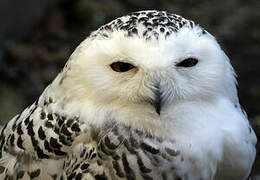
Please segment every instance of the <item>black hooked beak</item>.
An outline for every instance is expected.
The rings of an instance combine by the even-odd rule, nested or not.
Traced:
[[[162,95],[160,87],[160,85],[158,82],[155,86],[154,92],[155,98],[153,101],[153,104],[155,108],[157,114],[160,115],[161,109],[163,102],[162,104],[163,98],[162,100]]]

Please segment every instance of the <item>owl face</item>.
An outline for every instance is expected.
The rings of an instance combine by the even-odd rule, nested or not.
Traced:
[[[175,31],[163,24],[154,25],[154,32],[147,32],[150,26],[146,27],[142,21],[138,24],[129,29],[120,29],[120,25],[115,25],[113,20],[109,25],[110,28],[101,28],[95,32],[86,40],[81,44],[72,56],[70,66],[74,66],[70,72],[71,76],[76,77],[81,89],[85,90],[87,98],[98,104],[104,105],[104,104],[124,107],[129,105],[147,107],[148,110],[159,115],[163,112],[164,106],[185,101],[214,101],[215,97],[225,96],[235,102],[236,93],[234,73],[227,57],[213,37],[197,25],[178,25],[179,29]],[[129,17],[121,17],[123,24],[129,21]],[[191,22],[182,18],[183,22]],[[134,33],[128,33],[133,31],[133,27],[135,29]],[[165,13],[163,18],[168,18]]]

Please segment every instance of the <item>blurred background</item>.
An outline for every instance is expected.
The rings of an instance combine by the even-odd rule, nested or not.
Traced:
[[[254,0],[148,0],[37,0],[0,0],[0,124],[3,124],[16,114],[22,111],[25,107],[29,105],[40,95],[43,90],[53,79],[62,68],[71,53],[78,44],[88,36],[90,32],[96,29],[101,25],[117,17],[133,11],[149,9],[166,10],[173,13],[179,14],[187,18],[195,21],[215,36],[229,57],[238,75],[240,102],[245,109],[252,124],[257,134],[260,135],[260,0]],[[260,158],[256,160],[253,172],[255,179],[260,179],[255,176],[260,173]]]

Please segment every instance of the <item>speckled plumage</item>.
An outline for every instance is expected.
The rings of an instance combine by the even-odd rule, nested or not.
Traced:
[[[234,73],[229,61],[212,36],[192,21],[184,19],[180,16],[162,11],[140,11],[119,18],[103,26],[91,34],[74,52],[62,71],[56,78],[45,90],[37,101],[2,127],[0,137],[0,179],[49,179],[126,180],[218,180],[229,179],[243,180],[248,177],[254,160],[256,137],[245,115],[242,111],[238,101]],[[133,64],[133,69],[123,73],[112,71],[111,64],[120,61]],[[188,58],[199,59],[197,66],[185,68],[177,64]]]
[[[135,12],[125,16],[118,18],[103,26],[98,29],[97,32],[93,33],[92,36],[100,35],[106,37],[110,36],[106,32],[118,30],[116,31],[124,31],[126,36],[137,36],[144,39],[149,40],[154,39],[158,40],[160,38],[165,38],[169,37],[173,33],[175,33],[184,26],[192,29],[195,25],[194,21],[184,19],[184,18],[178,15],[165,12],[166,11],[143,11],[139,12]],[[200,33],[207,33],[202,28]]]
[[[48,98],[41,103],[36,102],[22,113],[13,118],[3,129],[1,133],[1,164],[9,156],[15,156],[14,162],[6,162],[6,167],[1,166],[2,178],[27,179],[58,179],[62,178],[69,179],[93,178],[98,179],[139,179],[150,180],[154,178],[159,179],[178,177],[177,173],[170,170],[175,168],[171,161],[184,161],[178,150],[172,149],[172,142],[163,142],[161,139],[140,131],[112,121],[99,128],[90,127],[80,123],[79,117],[71,117],[65,114],[62,115],[52,109],[55,104],[52,98]],[[51,173],[46,171],[46,167],[40,165],[41,160],[47,160],[52,159],[56,161],[52,166],[62,167],[59,171]],[[133,155],[138,169],[132,169],[129,164],[128,158]],[[87,140],[88,144],[73,144],[77,138],[81,139],[82,134],[84,138],[83,142]],[[71,151],[77,145],[75,152]],[[159,170],[158,167],[166,169]],[[9,164],[11,169],[8,170]],[[7,172],[11,173],[9,176]]]

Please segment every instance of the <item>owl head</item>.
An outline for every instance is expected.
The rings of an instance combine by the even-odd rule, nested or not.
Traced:
[[[166,107],[179,103],[190,101],[202,101],[213,102],[219,97],[223,97],[228,99],[234,103],[237,103],[237,98],[235,74],[229,60],[213,36],[192,21],[185,19],[178,15],[168,13],[164,11],[140,11],[119,18],[101,27],[90,35],[86,40],[82,42],[72,55],[66,65],[63,71],[53,83],[59,86],[68,93],[60,93],[64,96],[86,105],[86,110],[94,105],[96,109],[101,109],[109,114],[122,111],[136,113],[140,111],[149,113],[152,117],[159,117],[166,113]]]

